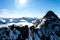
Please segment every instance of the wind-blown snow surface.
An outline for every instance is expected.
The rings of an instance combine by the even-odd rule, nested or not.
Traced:
[[[40,21],[39,19],[36,19],[34,18],[33,20],[32,18],[29,20],[29,18],[28,19],[27,18],[24,18],[20,20],[19,18],[19,22],[15,22],[17,19],[15,21],[11,21],[6,23],[6,24],[2,24],[0,25],[0,40],[60,40],[60,19],[52,11],[47,12],[47,14]],[[50,15],[50,16],[49,16]],[[32,19],[32,20],[31,19]]]

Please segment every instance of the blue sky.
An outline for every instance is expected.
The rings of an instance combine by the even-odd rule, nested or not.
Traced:
[[[0,17],[43,17],[46,13],[47,11],[52,10],[54,13],[55,11],[55,15],[56,13],[60,18],[60,0],[0,0]]]

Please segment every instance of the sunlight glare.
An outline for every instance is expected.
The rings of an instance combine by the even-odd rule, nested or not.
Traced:
[[[27,0],[19,0],[19,4],[22,5],[26,4]]]

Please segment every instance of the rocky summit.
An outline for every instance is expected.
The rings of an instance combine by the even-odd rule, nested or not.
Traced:
[[[35,24],[29,27],[29,25],[26,25],[21,27],[17,25],[15,25],[13,24],[6,27],[5,25],[5,27],[1,27],[0,30],[0,40],[60,40],[60,20],[58,16],[53,12],[52,11],[48,11],[45,16],[41,19],[40,20],[36,20],[35,23],[32,24]]]

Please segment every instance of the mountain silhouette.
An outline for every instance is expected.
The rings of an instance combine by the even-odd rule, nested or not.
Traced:
[[[44,17],[40,20],[38,22],[38,19],[35,23],[36,27],[38,26],[38,28],[40,27],[37,25],[41,24],[40,25],[44,23],[44,21],[48,20],[55,21],[59,20],[58,16],[52,11],[48,11]]]
[[[57,15],[52,11],[48,11],[44,17],[42,18],[54,18],[59,19]]]

